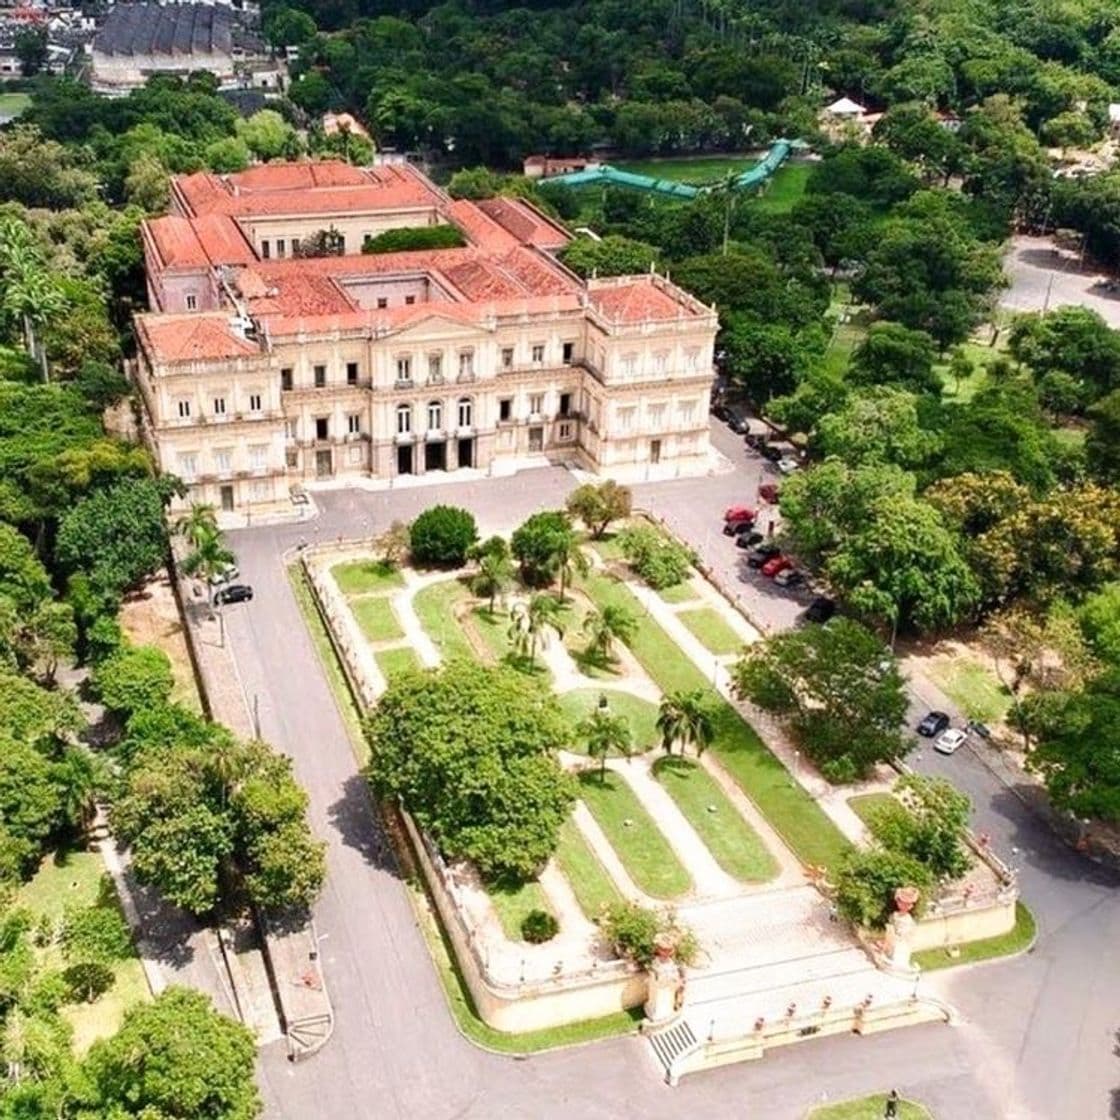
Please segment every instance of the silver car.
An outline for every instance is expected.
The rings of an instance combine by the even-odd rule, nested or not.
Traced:
[[[942,754],[951,755],[957,751],[967,739],[967,731],[955,728],[949,728],[938,737],[934,744],[934,749]]]

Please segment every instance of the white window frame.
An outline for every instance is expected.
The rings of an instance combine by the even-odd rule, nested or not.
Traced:
[[[412,429],[412,405],[407,403],[401,403],[396,407],[397,433],[399,435],[411,434]]]
[[[443,429],[443,413],[444,409],[443,402],[439,400],[430,400],[427,405],[427,429],[430,431],[437,431]]]
[[[460,397],[457,403],[457,419],[459,428],[470,428],[473,424],[473,398],[467,397]]]

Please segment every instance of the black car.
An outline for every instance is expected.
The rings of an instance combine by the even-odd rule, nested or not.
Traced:
[[[711,415],[722,421],[727,421],[731,414],[729,407],[721,402],[717,401],[712,403],[710,409]]]
[[[919,723],[916,729],[918,734],[927,738],[932,738],[937,736],[950,725],[950,716],[942,711],[934,710],[927,713]]]
[[[754,523],[754,518],[742,518],[732,521],[725,521],[723,528],[724,535],[731,536],[736,536],[740,535],[753,527]]]
[[[747,557],[747,563],[750,568],[760,568],[770,559],[780,554],[780,548],[774,544],[761,544],[750,551]]]
[[[745,435],[749,428],[749,423],[746,417],[741,413],[728,408],[728,414],[723,418],[732,432],[739,435]]]
[[[834,601],[826,597],[821,596],[814,599],[806,610],[804,616],[807,621],[824,624],[835,614],[835,605]]]
[[[759,454],[765,459],[771,462],[776,462],[783,457],[783,452],[776,446],[769,444],[765,444],[758,448]]]
[[[243,584],[231,584],[217,590],[214,596],[215,604],[226,604],[253,600],[253,587]]]
[[[764,534],[756,530],[749,528],[738,534],[735,542],[737,547],[743,549],[754,549],[765,540]]]

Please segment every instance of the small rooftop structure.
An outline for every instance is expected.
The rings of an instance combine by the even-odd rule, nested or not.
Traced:
[[[824,112],[830,115],[838,117],[856,117],[864,115],[867,111],[864,107],[847,97],[842,97],[825,108]]]

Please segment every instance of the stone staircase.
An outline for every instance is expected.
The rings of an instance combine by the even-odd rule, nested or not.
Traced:
[[[698,1043],[689,1022],[685,1020],[677,1020],[671,1026],[650,1035],[649,1041],[658,1062],[668,1076],[678,1058],[694,1051]]]
[[[331,1036],[333,1029],[333,1014],[325,1013],[306,1017],[288,1024],[287,1035],[289,1057],[294,1061],[298,1061],[315,1053],[324,1046]]]

